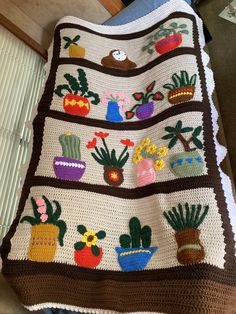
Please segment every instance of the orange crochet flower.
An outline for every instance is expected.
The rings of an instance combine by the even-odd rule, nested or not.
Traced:
[[[95,132],[95,135],[100,138],[103,139],[107,137],[108,135],[109,137],[109,133],[104,133],[100,131],[101,132]]]
[[[123,139],[119,142],[122,144],[126,146],[131,147],[135,145],[134,142],[129,139]]]
[[[88,149],[94,148],[96,146],[97,140],[96,138],[93,138],[93,140],[88,142],[86,146]]]

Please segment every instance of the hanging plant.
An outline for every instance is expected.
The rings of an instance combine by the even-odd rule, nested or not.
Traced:
[[[148,44],[144,46],[142,50],[146,51],[150,54],[153,54],[155,49],[157,53],[162,54],[166,53],[175,49],[181,45],[182,41],[182,35],[185,34],[189,34],[189,31],[187,29],[187,25],[185,24],[179,24],[175,22],[173,22],[168,26],[170,27],[164,27],[164,25],[161,25],[154,34],[150,35],[147,39],[148,39]]]

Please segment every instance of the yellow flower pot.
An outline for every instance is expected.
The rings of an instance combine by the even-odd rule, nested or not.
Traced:
[[[52,224],[40,224],[38,225],[32,226],[31,236],[28,253],[28,258],[30,261],[43,262],[52,262],[55,256],[57,245],[59,231],[58,227]]]

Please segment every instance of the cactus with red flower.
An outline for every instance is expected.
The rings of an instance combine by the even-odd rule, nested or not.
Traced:
[[[135,146],[134,142],[129,139],[123,139],[119,142],[125,146],[118,157],[115,149],[110,150],[107,145],[105,138],[109,137],[109,133],[99,132],[95,132],[95,138],[88,142],[86,146],[89,149],[95,149],[95,154],[93,151],[91,154],[95,161],[104,167],[104,178],[105,182],[112,186],[119,186],[123,183],[124,179],[123,172],[123,168],[129,158],[128,148]],[[96,137],[101,138],[103,145],[103,147],[97,148],[97,139]]]
[[[126,118],[126,119],[130,120],[131,119],[136,115],[138,119],[143,120],[144,120],[151,117],[154,111],[154,102],[163,100],[164,98],[163,94],[159,91],[154,92],[154,88],[156,84],[156,81],[153,81],[152,83],[147,86],[145,94],[144,92],[136,92],[132,95],[134,99],[138,102],[129,110],[125,112]]]

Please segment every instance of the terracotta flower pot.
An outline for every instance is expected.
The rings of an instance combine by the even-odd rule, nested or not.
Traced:
[[[137,186],[140,187],[153,183],[156,179],[156,174],[154,168],[154,163],[153,159],[149,158],[143,158],[137,165],[136,171],[137,181]]]
[[[121,267],[124,272],[134,271],[141,270],[145,269],[152,256],[156,251],[158,247],[140,248],[128,248],[116,247],[115,249],[118,255],[118,260]]]
[[[168,101],[172,104],[177,104],[179,103],[188,101],[192,99],[194,95],[195,91],[195,87],[193,86],[189,86],[187,87],[179,88],[169,91],[168,96]]]
[[[57,245],[59,231],[58,227],[52,224],[38,224],[40,225],[36,225],[32,226],[31,232],[31,236],[28,253],[28,258],[30,261],[43,262],[52,262],[55,256]]]
[[[205,252],[199,238],[200,234],[200,230],[192,228],[188,228],[181,231],[176,232],[175,235],[176,241],[178,245],[177,256],[178,261],[182,264],[190,264],[199,262],[203,260],[205,256]]]
[[[193,152],[188,152],[180,153],[172,155],[169,161],[170,170],[178,177],[188,177],[201,175],[203,172],[204,163],[202,158],[198,152],[199,151],[191,151]]]
[[[71,115],[86,116],[90,111],[90,103],[88,99],[82,96],[77,95],[73,94],[67,94],[64,98],[63,105],[65,112],[71,114]]]
[[[98,256],[95,256],[92,252],[92,251],[91,247],[86,246],[81,250],[75,250],[74,253],[74,259],[77,265],[81,267],[90,268],[94,268],[99,265],[100,262],[102,258],[103,254],[102,248],[99,248],[100,252]]]
[[[155,47],[156,51],[160,54],[163,54],[175,49],[182,43],[182,34],[175,34],[170,36],[169,36],[160,40],[156,42]]]
[[[154,111],[154,102],[152,101],[150,102],[137,107],[136,111],[136,115],[138,119],[143,120],[144,120],[151,117]]]
[[[86,163],[84,161],[78,160],[73,159],[61,156],[58,157],[55,157],[53,163],[54,172],[55,172],[57,178],[64,180],[79,181],[83,175],[85,171],[86,167]]]
[[[123,183],[124,179],[123,174],[123,169],[119,168],[120,167],[110,166],[104,166],[104,178],[105,182],[112,186],[118,187],[119,186]]]
[[[73,44],[71,44],[69,48],[69,56],[72,58],[84,58],[85,54],[85,48],[84,48],[80,46],[75,43]]]

